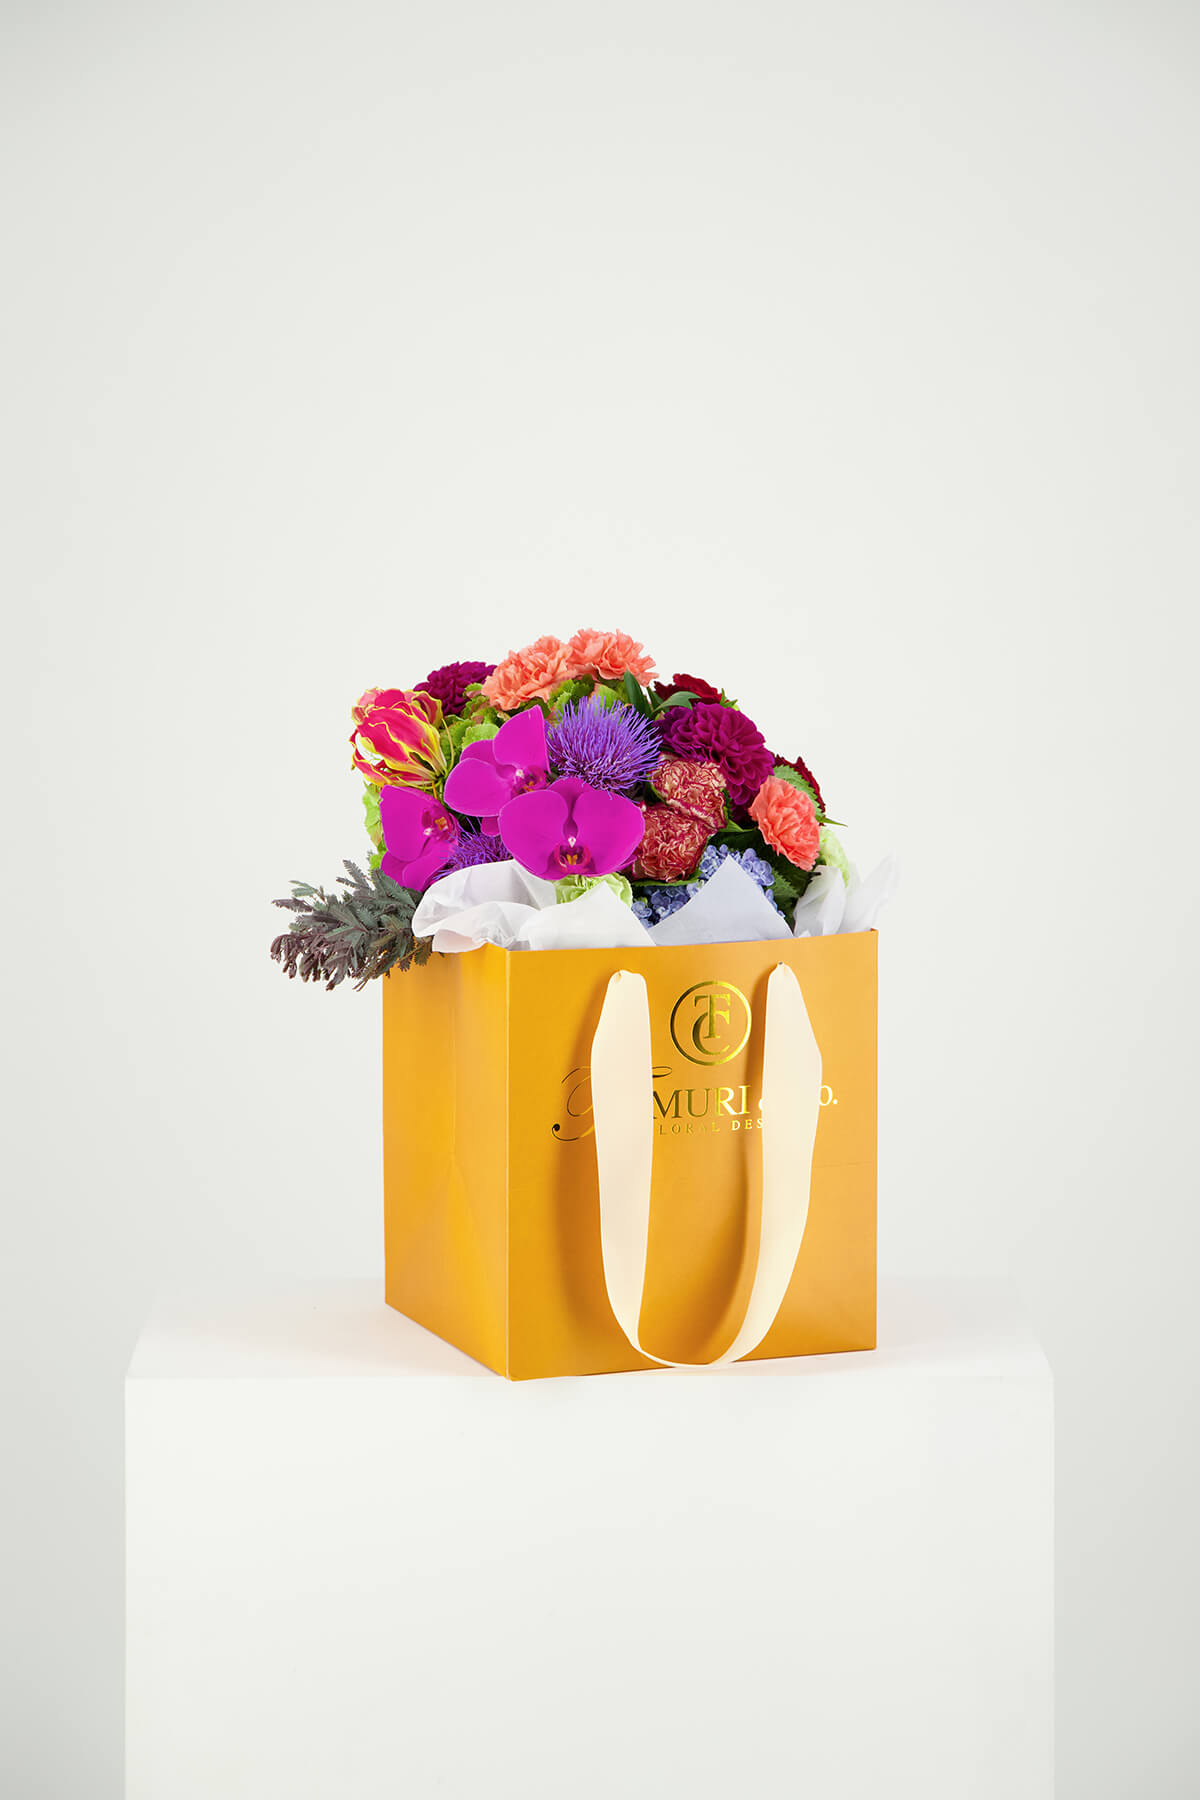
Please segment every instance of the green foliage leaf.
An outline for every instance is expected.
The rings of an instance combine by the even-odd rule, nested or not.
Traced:
[[[776,778],[783,780],[796,789],[807,794],[813,804],[818,820],[823,820],[824,814],[814,789],[796,770],[785,764],[779,764],[774,767],[773,773]]]
[[[630,671],[626,669],[623,679],[623,689],[629,703],[642,715],[648,717],[652,716],[653,708],[649,696],[636,680]]]
[[[787,782],[795,788],[806,793],[812,801],[818,822],[844,827],[844,822],[830,819],[824,810],[811,784],[798,773],[787,765],[776,765],[773,771],[774,776]]]

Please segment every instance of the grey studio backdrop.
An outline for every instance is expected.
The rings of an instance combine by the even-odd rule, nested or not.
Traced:
[[[379,997],[289,987],[265,956],[288,876],[328,880],[363,844],[346,709],[360,690],[587,623],[643,637],[662,665],[722,678],[776,741],[813,762],[861,866],[894,847],[904,874],[881,935],[881,1258],[884,1271],[1011,1273],[1031,1310],[1058,1375],[1059,1771],[1064,1800],[1196,1794],[1196,1745],[1194,988],[1197,869],[1194,796],[1200,15],[1187,4],[799,4],[38,6],[8,2],[3,14],[5,656],[3,660],[7,1170],[4,1205],[3,1790],[23,1800],[114,1800],[121,1785],[121,1373],[157,1286],[247,1272],[365,1274],[380,1269]]]

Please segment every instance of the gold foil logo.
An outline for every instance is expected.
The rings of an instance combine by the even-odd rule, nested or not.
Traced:
[[[727,981],[711,980],[696,984],[679,997],[671,1011],[670,1034],[675,1047],[691,1062],[705,1066],[716,1066],[732,1060],[745,1046],[751,1027],[750,1009],[745,997],[737,987]]]

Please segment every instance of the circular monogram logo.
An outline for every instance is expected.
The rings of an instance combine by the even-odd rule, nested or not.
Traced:
[[[670,1021],[671,1039],[684,1057],[697,1064],[712,1066],[728,1062],[742,1050],[749,1036],[751,1021],[750,1009],[745,997],[737,987],[725,981],[713,980],[699,983],[680,996],[673,1008]]]

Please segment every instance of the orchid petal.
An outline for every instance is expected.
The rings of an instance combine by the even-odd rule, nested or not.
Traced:
[[[494,816],[512,797],[512,784],[497,768],[490,752],[497,739],[479,741],[466,747],[459,762],[446,778],[444,789],[445,801],[456,810],[473,817]]]
[[[425,844],[428,815],[438,805],[430,797],[412,788],[388,784],[380,790],[380,821],[387,849],[406,862],[417,856]]]
[[[540,708],[533,707],[509,719],[489,742],[494,759],[498,763],[530,772],[546,772],[549,767],[545,720]]]
[[[514,859],[531,872],[548,880],[556,879],[561,872],[552,858],[563,839],[568,820],[568,797],[558,791],[562,784],[555,784],[549,787],[531,790],[512,799],[500,810],[498,821],[499,835]]]
[[[602,875],[621,869],[629,863],[641,840],[643,829],[643,818],[640,808],[629,799],[586,785],[573,803],[574,826],[579,840],[590,849],[593,867],[591,873]]]

